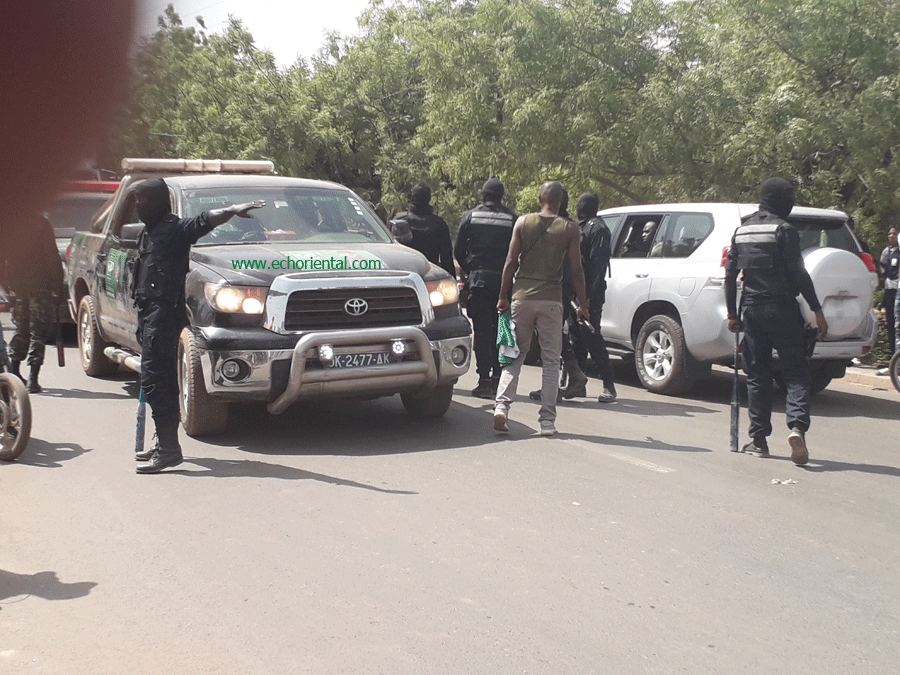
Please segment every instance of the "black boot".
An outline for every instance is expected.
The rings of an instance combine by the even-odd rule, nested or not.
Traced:
[[[157,427],[158,444],[148,463],[136,466],[136,472],[141,474],[158,473],[164,469],[180,465],[183,460],[182,450],[178,441],[178,423]]]
[[[27,391],[30,393],[39,393],[43,390],[38,381],[38,376],[40,371],[41,365],[37,364],[32,364],[27,384]]]
[[[143,451],[135,452],[135,460],[139,462],[146,462],[152,459],[153,454],[157,452],[159,448],[158,434],[154,432],[153,445],[149,448],[145,448]]]
[[[568,383],[563,392],[563,399],[569,399],[587,396],[586,386],[588,379],[580,367],[576,359],[572,358],[564,362],[564,366],[568,376]]]
[[[495,392],[491,385],[491,381],[486,379],[479,379],[478,386],[471,391],[473,397],[484,399],[494,399]]]
[[[604,403],[613,402],[617,399],[617,394],[615,386],[612,380],[606,380],[603,385],[603,390],[598,399],[599,402]]]
[[[24,383],[25,381],[20,372],[20,360],[11,359],[9,365],[10,373],[17,377]]]

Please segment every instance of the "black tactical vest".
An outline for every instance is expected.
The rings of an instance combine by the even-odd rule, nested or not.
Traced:
[[[135,266],[132,296],[137,303],[148,301],[178,303],[183,291],[183,284],[187,268],[187,260],[179,260],[181,252],[170,250],[169,242],[167,217],[149,232],[145,227],[138,242],[138,255]]]
[[[737,267],[744,271],[744,301],[760,301],[793,298],[799,293],[793,280],[789,277],[778,240],[779,229],[790,226],[777,216],[764,212],[758,212],[752,216],[734,232],[733,244],[736,249]]]
[[[470,271],[483,270],[502,272],[507,255],[511,239],[515,216],[505,211],[494,211],[481,207],[473,211],[470,216],[470,233],[467,254],[467,265]]]

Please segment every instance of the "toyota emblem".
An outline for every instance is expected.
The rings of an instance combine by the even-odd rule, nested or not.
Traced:
[[[363,298],[352,298],[347,301],[344,306],[344,309],[347,314],[353,316],[360,316],[366,313],[368,309],[368,304]]]

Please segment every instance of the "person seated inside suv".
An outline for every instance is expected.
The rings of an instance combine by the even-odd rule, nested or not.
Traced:
[[[621,257],[627,258],[634,257],[647,257],[650,250],[650,246],[656,232],[658,224],[656,221],[647,221],[639,231],[637,227],[633,227],[628,239],[622,251]]]

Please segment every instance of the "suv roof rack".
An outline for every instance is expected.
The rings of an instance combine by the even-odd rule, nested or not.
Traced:
[[[266,160],[232,160],[210,159],[162,159],[140,158],[124,158],[121,165],[124,172],[161,173],[261,173],[274,173],[274,162]]]

